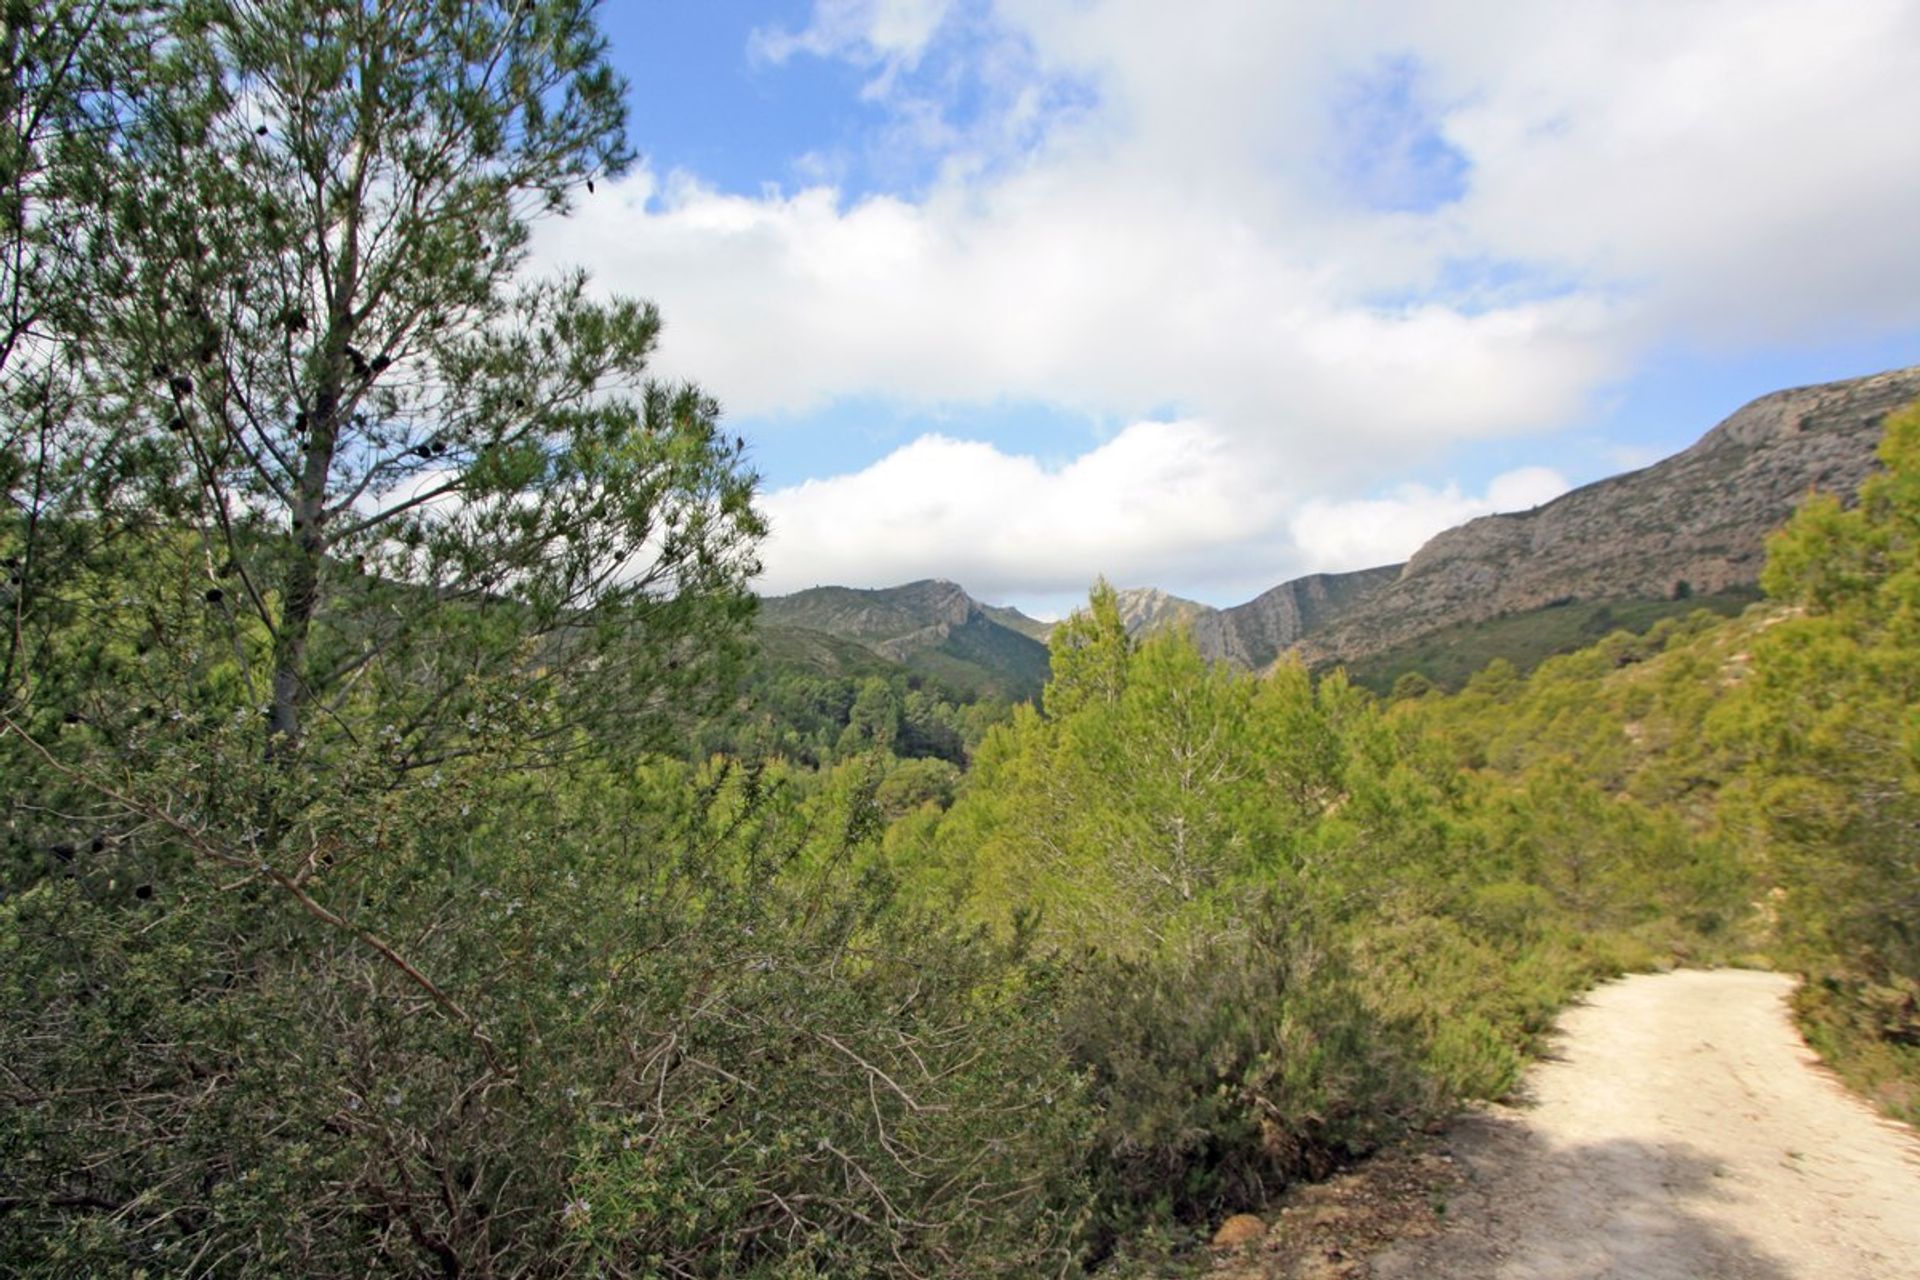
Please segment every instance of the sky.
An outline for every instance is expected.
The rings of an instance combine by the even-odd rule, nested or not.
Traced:
[[[986,600],[1058,617],[1100,576],[1228,606],[1296,575],[1398,562],[1438,530],[1488,511],[1527,509],[1575,486],[1665,457],[1764,392],[1920,362],[1920,0],[1460,0],[608,0],[600,15],[629,91],[634,166],[536,233],[542,263],[585,265],[603,290],[652,298],[666,319],[655,372],[700,383],[749,442],[770,524],[761,591],[951,578]]]

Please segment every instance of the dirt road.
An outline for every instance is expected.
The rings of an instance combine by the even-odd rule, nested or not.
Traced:
[[[1437,1234],[1403,1243],[1371,1260],[1371,1275],[1387,1280],[1645,1277],[1659,1280],[1920,1277],[1920,1144],[1912,1132],[1883,1120],[1820,1069],[1788,1020],[1789,978],[1769,973],[1723,969],[1636,976],[1601,987],[1566,1016],[1552,1057],[1529,1074],[1526,1101],[1468,1117],[1448,1141],[1463,1176],[1448,1197]]]

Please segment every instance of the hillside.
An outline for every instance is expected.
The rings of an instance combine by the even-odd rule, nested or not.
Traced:
[[[856,646],[876,657],[926,675],[960,692],[1019,700],[1036,697],[1048,677],[1047,647],[1034,635],[1043,634],[1046,626],[1011,609],[982,605],[953,582],[925,580],[897,587],[867,590],[827,586],[761,600],[760,625],[768,646],[791,650],[803,647],[792,637],[801,632]]]
[[[1406,564],[1292,579],[1241,605],[1217,611],[1146,588],[1122,593],[1123,613],[1135,635],[1190,620],[1197,645],[1208,657],[1259,670],[1293,649],[1317,667],[1345,662],[1370,685],[1385,688],[1401,672],[1419,669],[1453,686],[1493,657],[1506,657],[1524,670],[1619,626],[1641,631],[1658,619],[1702,606],[1733,613],[1754,597],[1766,537],[1813,490],[1852,495],[1873,467],[1873,453],[1885,415],[1920,396],[1920,366],[1861,378],[1776,392],[1747,404],[1685,451],[1649,467],[1584,486],[1531,511],[1486,516],[1445,531],[1425,543]]]
[[[1812,490],[1852,495],[1873,468],[1873,454],[1886,414],[1920,397],[1920,366],[1858,379],[1775,392],[1749,403],[1683,452],[1647,468],[1584,486],[1531,511],[1482,517],[1430,539],[1379,591],[1367,592],[1304,631],[1300,648],[1310,660],[1351,660],[1384,651],[1447,627],[1532,611],[1568,601],[1686,599],[1753,585],[1761,571],[1765,539]]]
[[[1271,664],[1282,652],[1325,630],[1385,592],[1398,577],[1399,565],[1341,574],[1317,574],[1288,581],[1246,603],[1200,617],[1194,623],[1194,637],[1202,652],[1213,658],[1224,658],[1240,666],[1258,669]]]
[[[1416,672],[1444,690],[1456,691],[1495,658],[1506,659],[1523,676],[1550,658],[1573,653],[1618,630],[1641,636],[1663,619],[1683,618],[1701,609],[1733,617],[1763,597],[1757,586],[1739,586],[1716,594],[1673,600],[1568,601],[1539,609],[1450,625],[1349,662],[1321,664],[1323,669],[1340,664],[1353,682],[1385,696],[1403,675]]]
[[[857,678],[876,675],[886,677],[901,669],[901,665],[891,661],[855,642],[824,632],[801,627],[763,625],[760,629],[761,651],[764,660],[772,665],[797,669],[828,678]]]
[[[1212,606],[1175,596],[1156,588],[1126,588],[1116,593],[1121,618],[1129,634],[1137,637],[1168,627],[1190,624],[1217,612]]]
[[[1047,642],[1054,624],[1030,617],[1015,608],[1004,606],[981,605],[982,612],[991,620],[1043,644]]]
[[[1852,495],[1870,472],[1883,418],[1920,395],[1920,366],[1861,378],[1775,392],[1745,405],[1686,450],[1649,467],[1589,484],[1530,511],[1486,516],[1445,531],[1425,543],[1406,564],[1293,578],[1240,605],[1220,610],[1146,586],[1117,592],[1123,622],[1133,636],[1186,625],[1204,656],[1258,671],[1292,650],[1317,667],[1346,663],[1360,681],[1383,691],[1402,673],[1416,669],[1452,688],[1496,656],[1525,670],[1618,627],[1641,632],[1661,618],[1705,607],[1732,614],[1754,599],[1765,539],[1811,491]],[[1049,625],[1009,608],[981,604],[951,581],[927,580],[880,590],[823,587],[762,601],[762,627],[768,637],[793,629],[836,639],[965,691],[1031,698],[1046,681]],[[807,648],[791,637],[774,647]]]

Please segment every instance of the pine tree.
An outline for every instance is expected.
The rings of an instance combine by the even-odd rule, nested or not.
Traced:
[[[1043,695],[1043,704],[1050,716],[1063,717],[1091,703],[1114,703],[1124,689],[1128,657],[1133,647],[1119,612],[1117,591],[1102,577],[1091,588],[1087,609],[1079,610],[1054,629],[1049,638],[1051,675]]]
[[[530,761],[580,744],[582,728],[633,747],[660,740],[729,693],[751,603],[746,590],[760,531],[742,442],[721,432],[710,396],[647,378],[661,322],[650,303],[596,296],[583,272],[532,273],[529,228],[627,164],[621,92],[587,1],[388,4],[331,0],[214,0],[163,7],[164,31],[144,65],[148,91],[113,115],[106,139],[68,157],[60,187],[91,216],[81,323],[85,404],[63,419],[49,457],[85,465],[69,518],[147,528],[138,576],[158,585],[95,611],[123,646],[178,659],[167,679],[207,684],[219,650],[228,700],[261,718],[261,748],[291,776],[383,735],[380,756],[394,783],[512,735]]]
[[[1814,965],[1903,988],[1908,1004],[1920,989],[1920,722],[1915,709],[1920,706],[1920,405],[1888,418],[1879,456],[1886,469],[1865,481],[1857,507],[1845,509],[1829,496],[1810,500],[1770,544],[1764,584],[1770,594],[1804,611],[1769,629],[1755,646],[1754,675],[1745,700],[1725,716],[1744,737],[1755,760],[1760,815],[1774,869],[1788,890],[1783,914],[1790,931]],[[1903,1035],[1920,1034],[1920,1015],[1907,1013]]]

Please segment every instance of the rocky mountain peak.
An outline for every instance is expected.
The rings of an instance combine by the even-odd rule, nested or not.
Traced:
[[[1122,616],[1131,634],[1187,624],[1204,654],[1257,670],[1293,650],[1310,662],[1347,661],[1382,653],[1446,628],[1581,601],[1685,599],[1752,586],[1764,562],[1764,540],[1812,490],[1852,495],[1871,470],[1884,416],[1920,397],[1920,366],[1844,381],[1773,392],[1749,403],[1678,454],[1642,469],[1589,484],[1529,511],[1486,516],[1445,531],[1425,543],[1406,564],[1294,578],[1237,607],[1219,610],[1147,586],[1117,592]],[[1009,608],[982,605],[951,580],[929,579],[875,591],[826,586],[763,601],[763,621],[846,638],[892,661],[960,661],[973,670],[1014,670],[1021,689],[1037,690],[1045,678],[1047,625]]]
[[[1639,470],[1584,486],[1530,511],[1481,517],[1437,535],[1418,550],[1394,581],[1304,637],[1303,650],[1312,660],[1349,659],[1381,651],[1442,627],[1535,609],[1572,599],[1665,599],[1752,585],[1764,564],[1764,540],[1812,490],[1852,496],[1873,468],[1881,424],[1888,413],[1920,397],[1920,366],[1861,378],[1775,392],[1750,402],[1681,453]]]
[[[1129,634],[1137,636],[1166,627],[1183,625],[1217,611],[1211,606],[1178,597],[1156,587],[1117,589],[1116,598],[1120,614]]]

